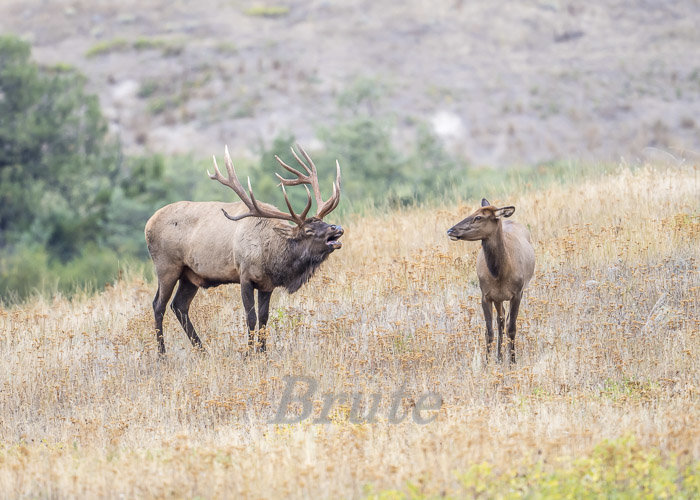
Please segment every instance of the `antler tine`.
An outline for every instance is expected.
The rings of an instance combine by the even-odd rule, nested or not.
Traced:
[[[247,207],[249,212],[241,215],[231,216],[222,207],[222,211],[229,220],[237,221],[250,216],[287,220],[299,224],[303,223],[303,219],[296,215],[290,207],[290,213],[288,214],[278,210],[260,207],[252,189],[250,178],[248,178],[248,194],[239,181],[227,147],[225,147],[225,164],[229,178],[224,178],[219,169],[215,156],[213,156],[213,161],[215,173],[211,174],[207,171],[210,178],[219,182],[233,190]]]
[[[279,173],[275,173],[276,177],[280,180],[281,185],[290,186],[298,185],[303,184],[308,184],[309,182],[307,181],[305,176],[300,176],[299,178],[295,179],[289,179],[282,177]]]
[[[228,178],[223,177],[218,166],[215,155],[213,155],[213,163],[215,171],[215,174],[211,175],[207,169],[207,173],[211,179],[216,180],[226,186],[231,188],[248,207],[250,209],[252,209],[250,200],[247,196],[243,187],[240,183],[233,166],[227,146],[225,148],[225,164],[228,176]]]
[[[340,199],[340,190],[341,177],[340,168],[338,160],[336,160],[336,179],[333,185],[333,193],[330,199],[318,207],[317,217],[322,219],[326,215],[332,211],[338,206]]]
[[[292,167],[285,163],[279,156],[275,155],[276,159],[280,165],[291,173],[297,176],[297,179],[287,179],[276,173],[275,175],[279,178],[284,185],[296,185],[304,183],[308,183],[308,177]]]
[[[309,154],[298,144],[296,146],[305,160],[302,159],[293,147],[291,151],[296,160],[306,171],[309,175],[304,175],[300,172],[286,164],[282,160],[278,158],[278,162],[286,169],[298,177],[295,179],[286,179],[279,175],[277,175],[283,185],[291,185],[308,184],[312,187],[316,201],[317,209],[316,217],[322,218],[336,208],[339,202],[340,190],[340,170],[339,163],[336,159],[336,169],[337,171],[336,180],[333,186],[333,194],[328,201],[324,201],[321,194],[318,178],[317,169]]]
[[[302,153],[309,163],[310,167],[305,162],[301,160],[296,152],[293,147],[290,147],[291,152],[299,164],[302,165],[307,172],[310,176],[315,175],[316,171],[315,165],[303,148],[297,143],[296,146]]]
[[[312,201],[311,194],[307,186],[304,186],[306,190],[307,194],[307,203],[304,210],[300,216],[302,220],[305,220],[308,213],[312,205]]]
[[[242,219],[254,215],[250,213],[248,213],[237,216],[232,216],[228,214],[224,208],[221,209],[224,215],[229,219],[233,221],[237,221]]]
[[[259,206],[252,189],[250,178],[248,178],[248,188],[251,200],[257,214],[253,214],[261,217],[276,218],[282,219],[294,222],[299,225],[303,224],[304,219],[296,215],[288,199],[284,186],[282,186],[285,201],[289,210],[288,214],[276,209],[264,209]]]
[[[240,182],[238,182],[238,178],[235,172],[227,145],[225,145],[225,152],[224,157],[226,170],[229,178],[233,178],[240,186]]]
[[[302,147],[297,143],[297,147],[307,161],[308,165],[300,159],[296,152],[292,148],[292,152],[297,161],[306,169],[309,174],[308,178],[310,186],[311,185],[316,199],[317,207],[320,207],[323,202],[318,181],[318,176],[316,167],[310,157]]]
[[[275,157],[280,165],[292,174],[296,175],[297,179],[288,179],[276,174],[282,185],[283,186],[289,186],[305,184],[311,185],[315,196],[317,207],[320,207],[324,205],[318,182],[318,176],[316,167],[313,161],[303,148],[297,144],[296,146],[301,152],[306,161],[304,162],[294,148],[290,148],[293,155],[296,160],[304,169],[308,175],[306,175],[285,163],[279,156]]]
[[[296,223],[300,225],[304,222],[312,203],[311,196],[309,190],[305,187],[307,194],[307,203],[304,210],[301,215],[297,215],[294,211],[288,198],[286,190],[283,184],[281,185],[286,205],[291,215]]]
[[[332,207],[329,211],[335,209],[339,203],[340,197],[340,185],[341,179],[340,168],[338,160],[336,160],[336,178],[333,184],[333,193],[329,201],[333,200]]]
[[[262,212],[261,208],[258,206],[257,201],[254,196],[250,179],[250,177],[247,178],[248,191],[252,204],[255,210],[259,212]]]

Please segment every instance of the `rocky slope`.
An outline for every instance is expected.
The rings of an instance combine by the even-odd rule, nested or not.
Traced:
[[[697,161],[700,151],[700,32],[694,26],[700,15],[698,0],[660,2],[608,0],[583,4],[571,1],[505,2],[427,2],[416,0],[401,2],[358,0],[346,2],[281,0],[274,4],[219,0],[179,1],[150,1],[20,0],[0,3],[0,32],[17,34],[33,43],[35,58],[44,64],[69,63],[88,75],[91,87],[98,94],[112,126],[129,151],[190,152],[203,156],[221,151],[225,142],[242,155],[283,131],[292,131],[303,144],[314,143],[317,127],[332,125],[338,107],[337,95],[362,77],[384,90],[375,113],[393,115],[398,127],[397,141],[409,140],[416,121],[428,122],[452,149],[474,164],[499,166],[570,159],[614,161],[658,154]]]

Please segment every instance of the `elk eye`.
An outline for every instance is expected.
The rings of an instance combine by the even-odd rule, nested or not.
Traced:
[[[482,217],[480,216],[475,216],[474,219],[474,221],[478,221],[482,219]]]

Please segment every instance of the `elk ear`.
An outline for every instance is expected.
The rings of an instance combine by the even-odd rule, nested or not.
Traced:
[[[277,226],[273,227],[274,231],[276,232],[281,236],[285,238],[293,238],[294,236],[293,228],[294,227],[285,225],[286,226]]]
[[[487,199],[483,198],[482,198],[481,202],[481,206],[483,207],[490,206],[490,202]]]
[[[513,206],[506,206],[508,207],[503,207],[496,210],[495,213],[496,217],[504,217],[506,218],[512,216],[515,211],[515,207]]]

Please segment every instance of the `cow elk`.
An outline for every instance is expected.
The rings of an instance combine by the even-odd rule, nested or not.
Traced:
[[[180,201],[163,207],[150,218],[145,227],[145,235],[149,252],[153,260],[158,281],[158,288],[153,304],[159,354],[165,353],[162,324],[166,306],[175,286],[179,282],[171,307],[193,346],[202,349],[202,344],[189,317],[190,305],[198,289],[233,283],[240,283],[243,306],[247,317],[249,349],[253,347],[256,322],[259,318],[258,349],[264,352],[266,344],[266,330],[271,294],[276,287],[283,287],[290,293],[296,292],[333,251],[341,248],[342,226],[325,223],[322,219],[337,207],[340,199],[340,167],[336,160],[336,176],[331,197],[326,202],[322,199],[316,167],[307,153],[299,147],[303,160],[293,148],[292,153],[305,172],[297,170],[276,157],[280,165],[297,177],[290,180],[279,175],[288,213],[256,200],[248,178],[248,192],[241,186],[226,147],[224,159],[228,177],[223,177],[214,158],[214,173],[209,177],[232,189],[241,201],[232,203]],[[305,185],[308,199],[302,214],[294,213],[284,186]],[[312,187],[317,206],[316,215],[306,218],[313,202],[307,184]],[[255,289],[258,296],[258,318],[255,312]]]
[[[498,330],[497,355],[501,362],[501,348],[504,325],[504,302],[510,302],[507,331],[509,339],[510,361],[515,363],[515,348],[516,322],[523,293],[534,273],[535,257],[528,230],[520,224],[505,219],[514,213],[516,207],[510,206],[498,208],[490,204],[486,199],[482,199],[480,208],[446,232],[452,240],[482,241],[482,247],[477,256],[477,273],[482,293],[482,304],[486,326],[487,359],[493,339],[492,312],[494,305],[497,313]]]

